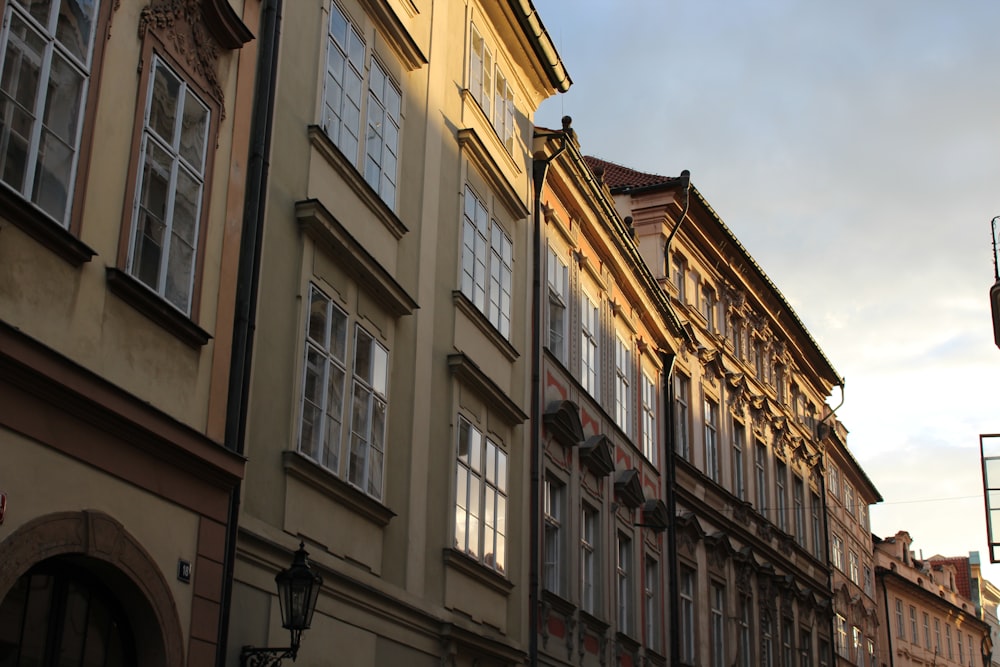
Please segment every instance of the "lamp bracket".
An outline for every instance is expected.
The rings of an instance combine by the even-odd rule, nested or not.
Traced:
[[[241,651],[240,656],[240,667],[279,667],[284,659],[289,658],[294,662],[296,658],[297,650],[297,646],[282,648],[265,648],[249,646],[244,646]]]

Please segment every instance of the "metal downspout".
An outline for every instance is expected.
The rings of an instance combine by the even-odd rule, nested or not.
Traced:
[[[571,120],[568,115],[562,118],[563,131],[550,136],[560,136],[560,145],[555,152],[547,157],[534,157],[532,168],[534,193],[533,210],[532,271],[531,350],[530,431],[530,555],[529,578],[529,664],[533,667],[538,664],[538,626],[540,595],[540,582],[538,562],[540,557],[541,469],[541,387],[541,357],[542,341],[541,246],[541,194],[548,168],[551,162],[565,150]]]
[[[247,168],[247,184],[238,270],[234,330],[229,380],[224,446],[239,454],[244,455],[250,373],[263,231],[263,213],[266,201],[277,72],[277,58],[280,35],[282,0],[264,0],[261,12],[259,51],[252,112],[250,153]],[[230,494],[223,575],[223,585],[216,667],[225,667],[229,631],[241,490],[239,483]]]
[[[675,431],[675,415],[672,409],[675,399],[673,390],[672,373],[676,357],[673,353],[661,352],[661,358],[665,371],[663,379],[665,444],[664,459],[666,466],[666,503],[669,520],[667,526],[667,573],[669,594],[668,598],[670,635],[669,664],[680,665],[679,603],[678,578],[678,564],[676,542],[676,458],[674,437]]]
[[[884,573],[881,575],[885,613],[886,617],[886,630],[888,639],[889,657],[889,667],[894,667],[894,652],[892,642],[892,629],[890,619],[890,615],[888,603],[888,596]],[[935,653],[935,663],[936,661],[936,651]]]

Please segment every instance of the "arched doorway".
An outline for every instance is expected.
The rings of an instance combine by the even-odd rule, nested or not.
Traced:
[[[103,512],[87,510],[43,515],[19,527],[0,544],[0,667],[19,667],[54,664],[81,665],[140,665],[151,667],[179,667],[184,664],[183,638],[177,608],[166,580],[153,558],[122,524]],[[43,651],[39,660],[18,657],[26,655],[24,641],[56,642],[88,632],[108,632],[103,661],[87,662],[86,648],[82,648],[83,663],[75,658],[52,662]],[[90,622],[81,610],[98,615],[92,623],[81,630],[81,624]],[[72,654],[74,644],[68,639],[67,649]],[[66,611],[69,604],[76,612]]]
[[[108,586],[86,566],[85,559],[62,556],[39,563],[19,578],[0,604],[0,667],[59,667],[63,665],[78,665],[82,667],[129,667],[137,664],[134,637],[125,609]]]

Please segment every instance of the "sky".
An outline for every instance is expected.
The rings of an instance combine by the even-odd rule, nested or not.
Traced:
[[[848,445],[885,500],[871,509],[872,532],[884,538],[908,530],[918,555],[963,556],[979,550],[989,579],[1000,586],[1000,565],[989,565],[979,443],[980,433],[1000,433],[997,387],[1000,376],[1000,352],[993,340],[988,293],[995,279],[991,221],[1000,211],[1000,5],[996,0],[840,0],[831,3],[808,0],[532,0],[574,83],[569,92],[543,102],[535,124],[558,129],[562,115],[570,115],[584,153],[650,173],[673,176],[689,168],[694,184],[782,292],[845,382],[845,402],[836,414],[849,430]]]

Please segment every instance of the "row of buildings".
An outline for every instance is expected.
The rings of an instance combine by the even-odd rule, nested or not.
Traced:
[[[843,381],[782,294],[692,183],[688,173],[665,178],[586,156],[571,126],[539,129],[532,120],[541,101],[570,87],[569,74],[530,1],[334,0],[312,3],[271,0],[4,0],[0,51],[0,453],[0,665],[235,665],[244,646],[286,646],[274,581],[301,543],[324,583],[297,659],[305,665],[643,665],[989,665],[990,629],[984,614],[998,602],[969,563],[914,560],[906,533],[872,542],[867,509],[882,498],[847,447],[847,432],[828,403],[843,399]]]

